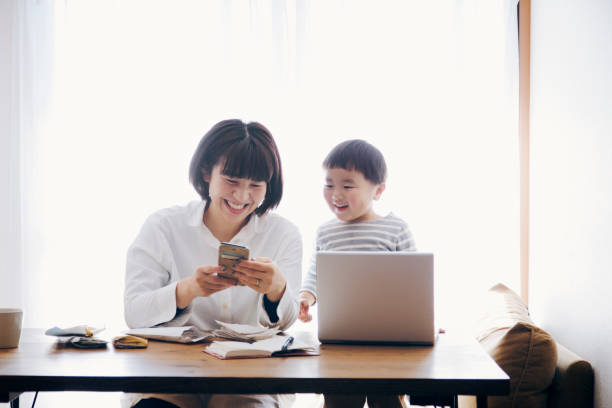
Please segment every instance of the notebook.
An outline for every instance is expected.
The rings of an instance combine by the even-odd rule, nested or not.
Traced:
[[[420,252],[386,252],[322,251],[317,254],[318,330],[319,340],[323,343],[395,343],[432,345],[435,341],[436,333],[434,325],[434,283],[433,254]]]
[[[203,351],[221,359],[253,358],[266,357],[275,357],[302,356],[319,355],[318,348],[318,343],[311,332],[296,332],[291,334],[277,335],[250,343],[241,341],[213,341]]]

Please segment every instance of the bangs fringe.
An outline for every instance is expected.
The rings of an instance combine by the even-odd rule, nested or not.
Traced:
[[[244,178],[256,181],[261,181],[270,182],[275,168],[274,164],[275,160],[273,156],[264,146],[260,146],[255,138],[248,137],[233,145],[229,148],[225,157],[225,162],[222,173],[228,176],[236,178]]]

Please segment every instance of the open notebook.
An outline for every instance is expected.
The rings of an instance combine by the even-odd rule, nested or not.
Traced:
[[[305,332],[298,332],[291,334],[275,335],[269,338],[250,343],[237,341],[213,341],[203,351],[220,359],[248,358],[269,357],[319,355],[318,348],[318,342],[311,333]]]

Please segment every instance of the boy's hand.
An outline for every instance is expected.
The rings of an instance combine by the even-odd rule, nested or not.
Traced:
[[[312,321],[312,316],[309,312],[309,308],[315,301],[314,296],[309,292],[300,292],[300,309],[298,317],[300,321],[307,322]]]

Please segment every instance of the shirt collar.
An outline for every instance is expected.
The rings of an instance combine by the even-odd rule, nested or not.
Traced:
[[[234,238],[242,241],[249,240],[256,234],[260,232],[262,223],[261,217],[256,215],[257,214],[252,214],[250,218],[248,223],[238,232]]]
[[[252,214],[247,224],[237,234],[232,241],[240,240],[241,241],[250,240],[253,236],[261,231],[263,227],[265,215],[261,216],[257,216],[256,214]],[[209,230],[203,223],[203,216],[206,205],[206,201],[202,200],[198,202],[193,202],[189,209],[188,218],[188,225],[195,227],[203,227]]]
[[[207,201],[202,200],[198,201],[190,202],[188,213],[187,221],[188,225],[195,227],[199,227],[203,225],[203,215],[206,204]]]

